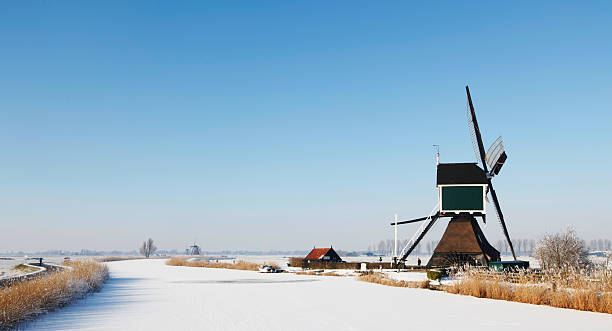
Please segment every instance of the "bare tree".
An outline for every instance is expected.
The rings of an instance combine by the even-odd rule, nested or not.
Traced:
[[[536,246],[535,255],[540,262],[540,266],[544,269],[555,269],[559,270],[580,269],[588,267],[590,264],[588,257],[588,252],[584,241],[577,236],[574,230],[570,228],[565,232],[545,236]]]
[[[148,240],[144,241],[142,245],[139,250],[141,252],[139,253],[143,255],[147,258],[149,258],[151,254],[153,254],[157,249],[158,248],[154,245],[154,241],[150,238]]]

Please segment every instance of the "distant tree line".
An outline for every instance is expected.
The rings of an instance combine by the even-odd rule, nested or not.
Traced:
[[[520,256],[530,256],[534,253],[536,246],[536,239],[524,239],[518,238],[516,239],[512,239],[513,246],[516,254]],[[503,254],[511,254],[510,247],[506,239],[501,239],[496,241],[496,244],[493,246],[497,249]]]
[[[394,247],[394,239],[385,239],[387,240],[382,240],[377,244],[373,244],[369,245],[367,251],[373,253],[380,255],[391,256],[393,255]],[[424,240],[419,243],[415,249],[412,254],[418,255],[421,254],[429,254],[433,252],[439,241],[437,240],[432,240],[426,241]],[[398,245],[397,252],[399,256],[408,243],[409,239],[398,239]]]
[[[517,238],[512,240],[515,252],[518,256],[531,256],[535,253],[537,241],[535,239]],[[394,248],[394,239],[386,239],[378,242],[378,244],[370,244],[367,249],[368,252],[374,253],[379,255],[392,256]],[[592,239],[586,247],[588,251],[612,251],[612,240],[608,239]],[[428,254],[432,254],[439,241],[437,240],[430,240],[428,241],[422,240],[412,253],[413,255]],[[504,239],[499,239],[492,245],[503,254],[511,254],[511,251],[508,242]],[[402,250],[408,242],[408,239],[398,240],[398,255],[401,254]]]
[[[588,243],[587,248],[590,251],[611,251],[612,249],[612,240],[608,239],[593,239]]]

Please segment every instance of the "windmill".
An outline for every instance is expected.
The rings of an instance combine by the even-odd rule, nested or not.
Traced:
[[[446,266],[469,263],[486,265],[490,262],[500,261],[500,254],[493,246],[489,244],[475,218],[480,216],[486,224],[486,206],[487,196],[490,192],[494,208],[515,261],[516,257],[507,229],[496,192],[492,184],[492,178],[498,175],[507,157],[501,137],[494,141],[486,154],[468,86],[466,85],[467,101],[468,125],[478,163],[437,163],[437,186],[439,193],[438,202],[428,216],[411,220],[390,223],[395,226],[408,223],[423,222],[401,252],[401,257],[397,265],[404,263],[409,255],[438,220],[447,217],[451,219],[427,266]]]
[[[190,245],[186,250],[186,254],[189,255],[201,255],[201,249],[194,241],[193,245]]]

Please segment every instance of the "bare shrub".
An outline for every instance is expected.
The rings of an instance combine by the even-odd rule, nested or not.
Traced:
[[[144,241],[139,250],[140,254],[144,255],[148,259],[157,249],[158,248],[154,245],[154,241],[150,238],[148,240]]]
[[[104,265],[91,261],[78,261],[68,263],[73,268],[51,273],[37,278],[16,283],[4,288],[0,289],[0,329],[9,329],[20,322],[30,319],[38,315],[65,305],[76,299],[83,297],[89,292],[99,290],[108,276],[108,268]]]
[[[540,262],[541,269],[568,270],[577,270],[586,268],[590,266],[590,262],[588,258],[588,253],[584,241],[577,236],[574,230],[570,228],[566,232],[548,235],[538,242],[535,252],[536,257]]]
[[[289,265],[293,267],[298,267],[303,268],[305,264],[305,260],[303,258],[295,257],[290,257],[289,260]]]

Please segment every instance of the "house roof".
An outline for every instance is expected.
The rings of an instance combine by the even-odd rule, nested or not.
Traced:
[[[440,163],[437,168],[437,185],[467,184],[488,184],[485,172],[475,163]]]
[[[305,258],[305,259],[310,260],[320,259],[332,249],[330,248],[313,248],[313,249]]]

